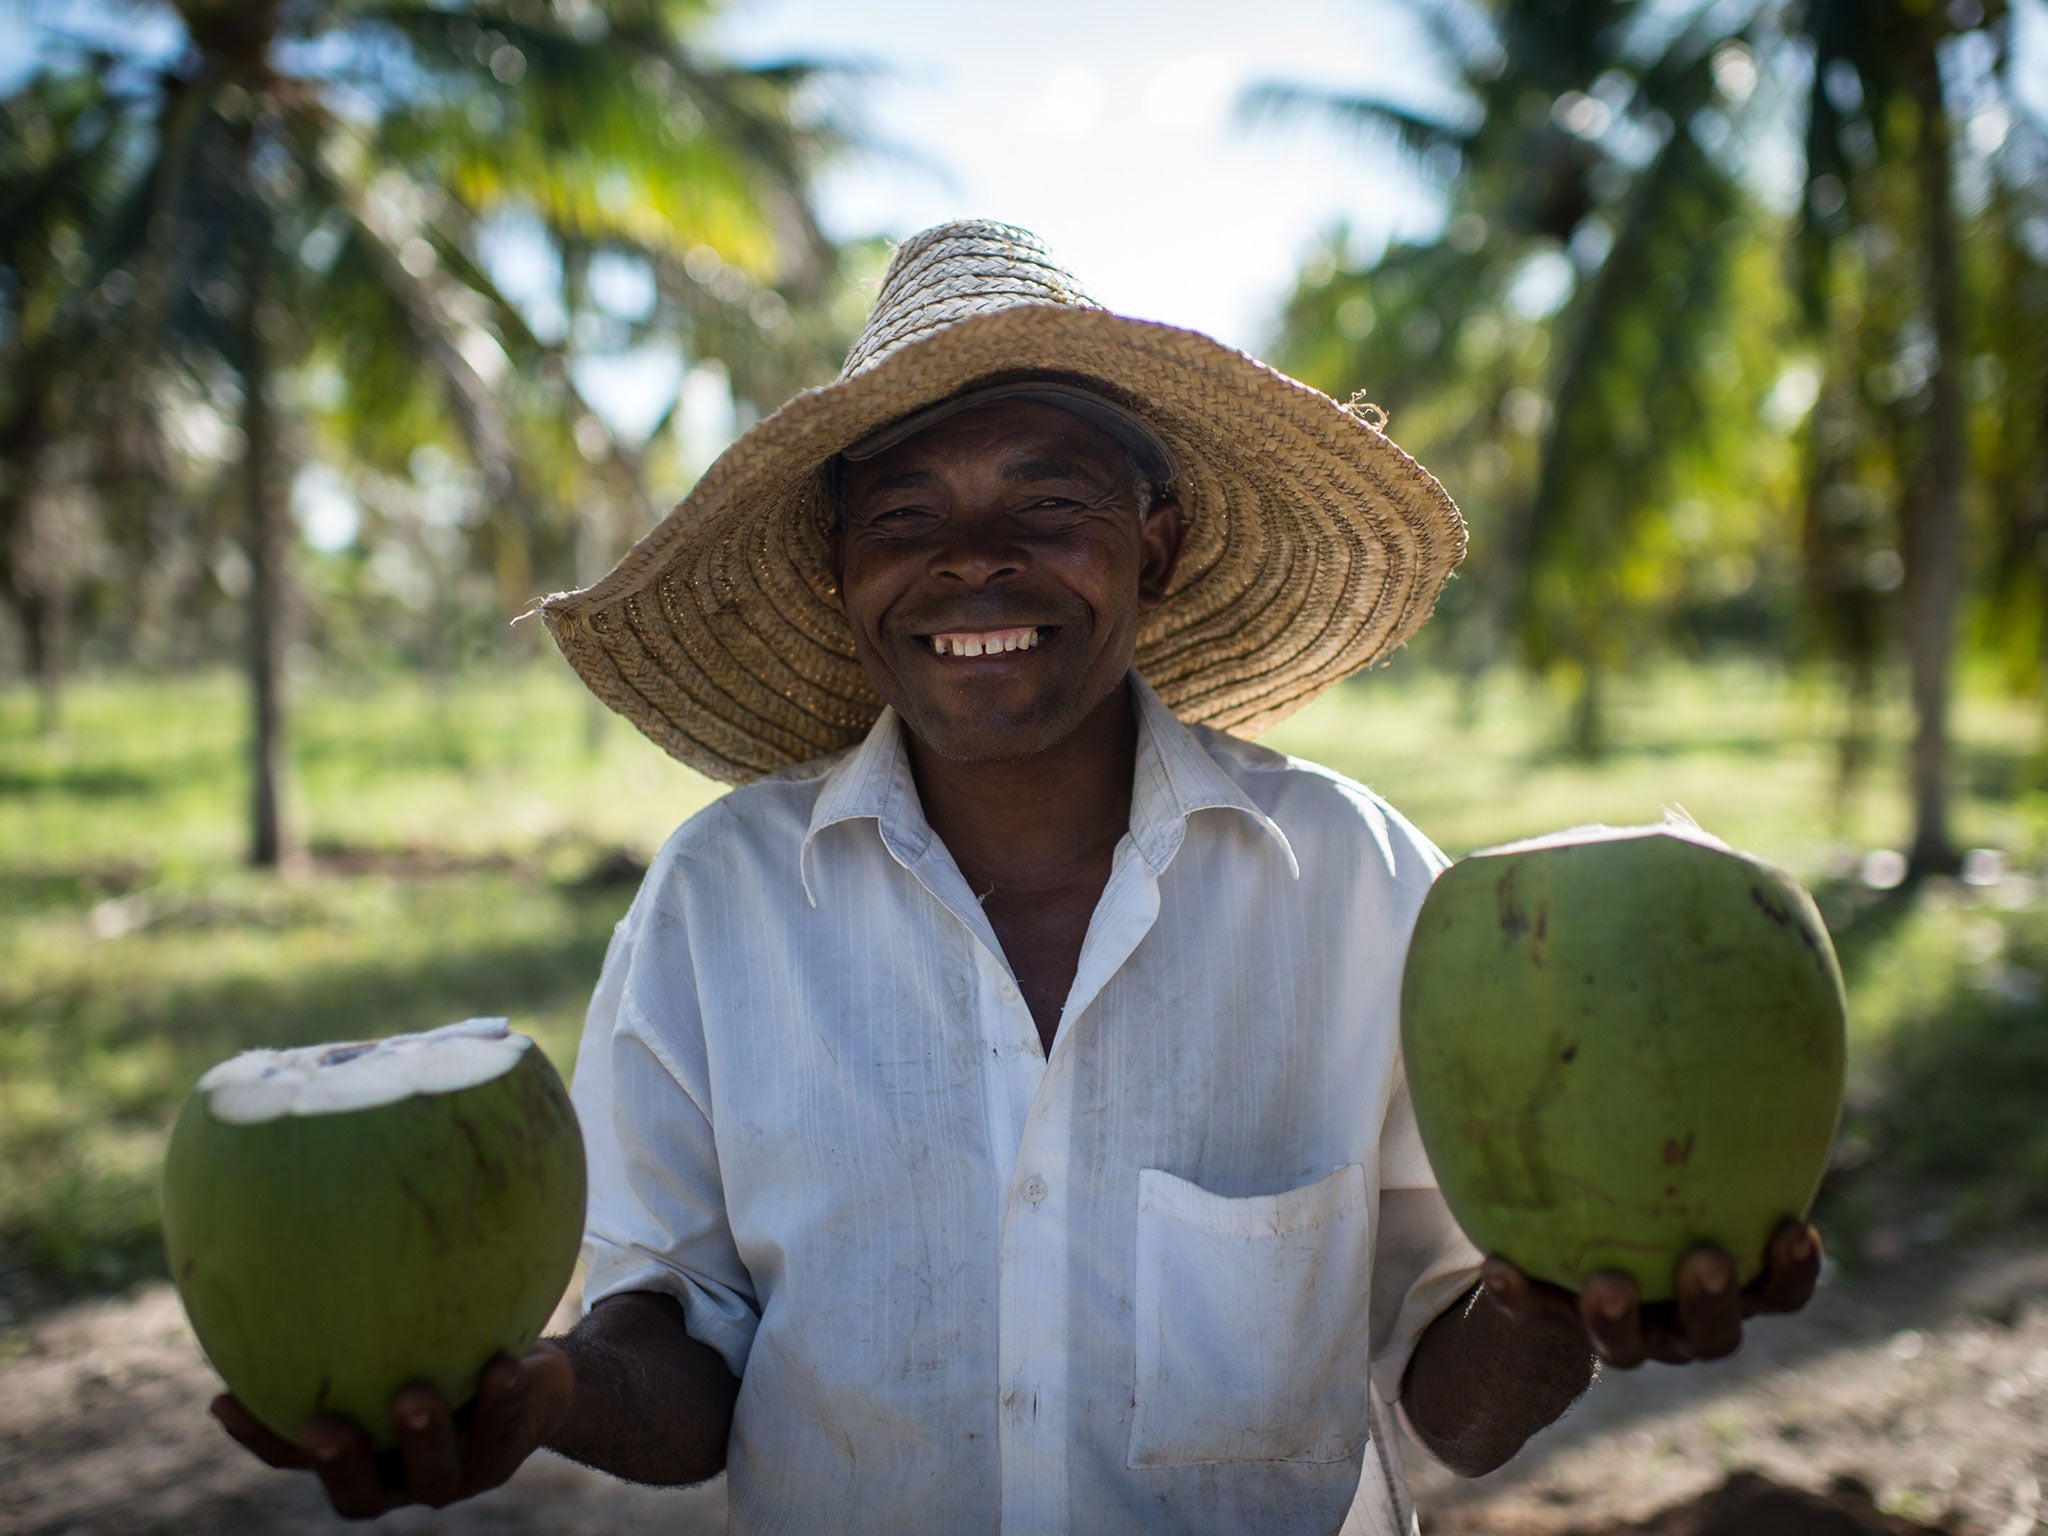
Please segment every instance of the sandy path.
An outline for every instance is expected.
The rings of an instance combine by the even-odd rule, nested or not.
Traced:
[[[2048,1481],[2048,1244],[1980,1249],[1961,1257],[1928,1255],[1826,1287],[1803,1315],[1757,1327],[1740,1356],[1714,1366],[1613,1374],[1503,1472],[1467,1484],[1425,1465],[1415,1475],[1427,1531],[1450,1536],[1544,1536],[1644,1516],[1717,1484],[1735,1468],[1756,1468],[1783,1482],[1820,1490],[1840,1474],[1860,1478],[1888,1509],[1985,1536],[2028,1536]],[[228,1442],[204,1410],[217,1385],[193,1345],[171,1290],[154,1284],[124,1297],[72,1306],[0,1334],[0,1536],[258,1536],[345,1531],[573,1536],[646,1532],[691,1536],[723,1529],[722,1487],[675,1491],[631,1487],[543,1454],[503,1490],[446,1512],[406,1511],[364,1526],[333,1519],[309,1477],[269,1472]]]

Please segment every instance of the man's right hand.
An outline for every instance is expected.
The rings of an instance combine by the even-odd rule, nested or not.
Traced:
[[[331,1416],[310,1421],[296,1444],[263,1425],[232,1395],[217,1396],[210,1409],[230,1435],[258,1458],[274,1468],[317,1472],[337,1515],[368,1520],[400,1506],[419,1504],[439,1508],[503,1484],[566,1420],[575,1392],[575,1372],[568,1355],[553,1342],[542,1342],[519,1361],[501,1355],[484,1370],[467,1427],[460,1427],[440,1394],[431,1386],[406,1387],[391,1402],[398,1451],[380,1458],[373,1453],[368,1436],[354,1422]]]

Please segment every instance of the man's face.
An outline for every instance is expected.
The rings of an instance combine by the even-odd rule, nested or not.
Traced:
[[[994,762],[1026,758],[1059,744],[1120,685],[1133,659],[1138,615],[1160,601],[1180,548],[1180,508],[1163,499],[1141,517],[1131,469],[1121,447],[1098,428],[1048,404],[1012,400],[960,412],[847,470],[845,525],[834,534],[835,573],[857,653],[871,684],[929,749],[956,762]]]

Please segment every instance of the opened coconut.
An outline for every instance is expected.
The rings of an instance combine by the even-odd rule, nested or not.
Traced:
[[[570,1278],[580,1239],[587,1188],[582,1140],[568,1094],[543,1053],[501,1020],[479,1020],[378,1041],[245,1053],[206,1072],[184,1105],[167,1150],[162,1218],[171,1273],[203,1349],[235,1395],[270,1428],[295,1441],[310,1418],[335,1413],[359,1423],[379,1449],[393,1444],[390,1400],[405,1385],[432,1384],[453,1407],[472,1397],[481,1371],[498,1353],[518,1357],[531,1348]]]
[[[1786,874],[1687,825],[1585,828],[1474,853],[1442,874],[1423,903],[1407,956],[1401,1001],[1403,1048],[1419,1129],[1449,1206],[1474,1243],[1537,1278],[1576,1290],[1603,1269],[1631,1275],[1646,1302],[1671,1298],[1676,1264],[1696,1244],[1715,1243],[1732,1254],[1744,1283],[1763,1270],[1769,1238],[1782,1221],[1807,1214],[1824,1172],[1841,1105],[1846,1005],[1838,962],[1812,898]]]

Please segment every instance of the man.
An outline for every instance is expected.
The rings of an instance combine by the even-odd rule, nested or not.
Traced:
[[[561,647],[596,691],[685,761],[746,784],[687,824],[665,847],[616,937],[590,1011],[574,1087],[592,1164],[584,1319],[568,1337],[491,1367],[466,1432],[425,1389],[393,1404],[403,1466],[382,1479],[357,1428],[328,1420],[291,1447],[222,1401],[229,1429],[277,1465],[316,1465],[343,1514],[458,1498],[501,1481],[540,1444],[637,1481],[688,1483],[727,1467],[735,1531],[1359,1531],[1411,1527],[1386,1407],[1397,1400],[1420,1442],[1464,1474],[1497,1467],[1587,1388],[1595,1351],[1620,1365],[1726,1354],[1747,1312],[1801,1305],[1820,1261],[1812,1229],[1789,1221],[1749,1293],[1716,1249],[1685,1259],[1675,1306],[1645,1309],[1619,1276],[1566,1297],[1471,1249],[1437,1195],[1402,1079],[1395,1005],[1406,936],[1442,855],[1366,789],[1189,720],[1257,729],[1398,644],[1423,621],[1464,540],[1445,493],[1373,425],[1209,340],[1096,310],[1021,230],[967,223],[927,232],[901,249],[846,372],[744,437],[609,578],[544,606]]]

